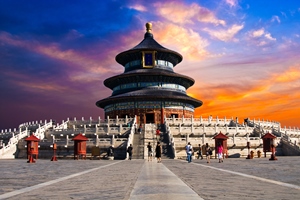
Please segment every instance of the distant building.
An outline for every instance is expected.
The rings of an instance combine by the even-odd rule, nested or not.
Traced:
[[[116,118],[116,116],[123,118],[127,115],[132,117],[136,115],[139,123],[149,123],[162,124],[164,116],[169,117],[181,118],[183,116],[189,118],[194,115],[194,109],[203,105],[202,101],[198,100],[187,95],[186,90],[194,84],[194,80],[187,76],[173,72],[173,68],[182,61],[182,56],[178,53],[162,46],[155,41],[151,32],[152,27],[152,23],[147,23],[144,38],[138,45],[126,51],[122,52],[116,56],[116,61],[124,67],[124,73],[109,78],[104,81],[104,85],[113,91],[111,96],[96,102],[97,106],[104,109],[105,113],[105,117]]]

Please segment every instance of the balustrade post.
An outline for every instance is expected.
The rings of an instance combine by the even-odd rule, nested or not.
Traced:
[[[191,132],[194,133],[194,123],[192,121],[192,128]]]
[[[235,144],[235,136],[236,134],[234,132],[233,137],[233,144]]]
[[[111,125],[107,124],[107,134],[111,133],[110,132],[110,126]]]
[[[114,147],[114,143],[116,142],[114,142],[115,138],[115,135],[113,133],[111,140],[111,146]]]
[[[69,135],[66,135],[66,146],[70,145],[69,144]]]
[[[189,132],[187,132],[186,135],[186,145],[189,141]]]
[[[99,144],[99,137],[97,133],[96,135],[96,145],[98,148]]]

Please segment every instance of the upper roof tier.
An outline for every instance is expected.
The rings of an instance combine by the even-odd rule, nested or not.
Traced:
[[[116,56],[116,61],[120,64],[124,66],[128,63],[135,60],[142,60],[142,51],[155,51],[156,53],[156,60],[164,60],[172,63],[174,67],[179,63],[181,62],[183,58],[182,55],[174,51],[168,49],[164,47],[154,40],[153,35],[151,32],[152,28],[152,24],[150,23],[146,23],[146,30],[147,30],[144,36],[144,40],[142,41],[136,46],[131,49],[128,50],[120,53]]]

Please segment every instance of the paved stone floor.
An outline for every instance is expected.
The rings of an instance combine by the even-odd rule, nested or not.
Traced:
[[[150,162],[143,160],[116,160],[112,161],[104,160],[60,160],[56,162],[52,162],[48,160],[38,160],[33,164],[26,163],[26,160],[0,160],[0,199],[103,199],[209,199],[289,199],[300,199],[300,157],[278,157],[278,161],[269,161],[268,158],[257,158],[249,160],[242,158],[235,158],[225,159],[224,163],[219,163],[214,158],[209,165],[203,160],[195,160],[191,163],[181,160],[163,160],[162,163]]]

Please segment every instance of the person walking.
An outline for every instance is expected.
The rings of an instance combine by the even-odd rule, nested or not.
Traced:
[[[202,161],[203,157],[202,152],[201,144],[197,145],[199,146],[198,149],[198,153],[197,151],[198,156],[197,159],[200,159],[200,156]]]
[[[218,142],[217,150],[217,154],[219,161],[219,163],[223,162],[223,147],[220,142],[219,144]]]
[[[148,152],[148,161],[152,161],[153,153],[151,143],[149,142],[147,146]]]
[[[142,132],[142,125],[141,123],[138,129],[138,133],[141,134]]]
[[[161,163],[161,159],[162,149],[160,142],[157,142],[157,145],[155,150],[156,154],[157,162],[160,163]]]
[[[129,155],[129,160],[133,159],[132,158],[133,148],[131,143],[130,145],[127,149],[127,151]]]
[[[156,137],[157,141],[160,141],[160,130],[158,128],[156,131]]]
[[[186,147],[187,159],[187,160],[189,164],[192,160],[193,147],[192,146],[190,142],[189,141]]]
[[[209,145],[208,144],[207,142],[205,146],[206,154],[207,163],[210,163],[210,156],[212,155],[212,151]]]

